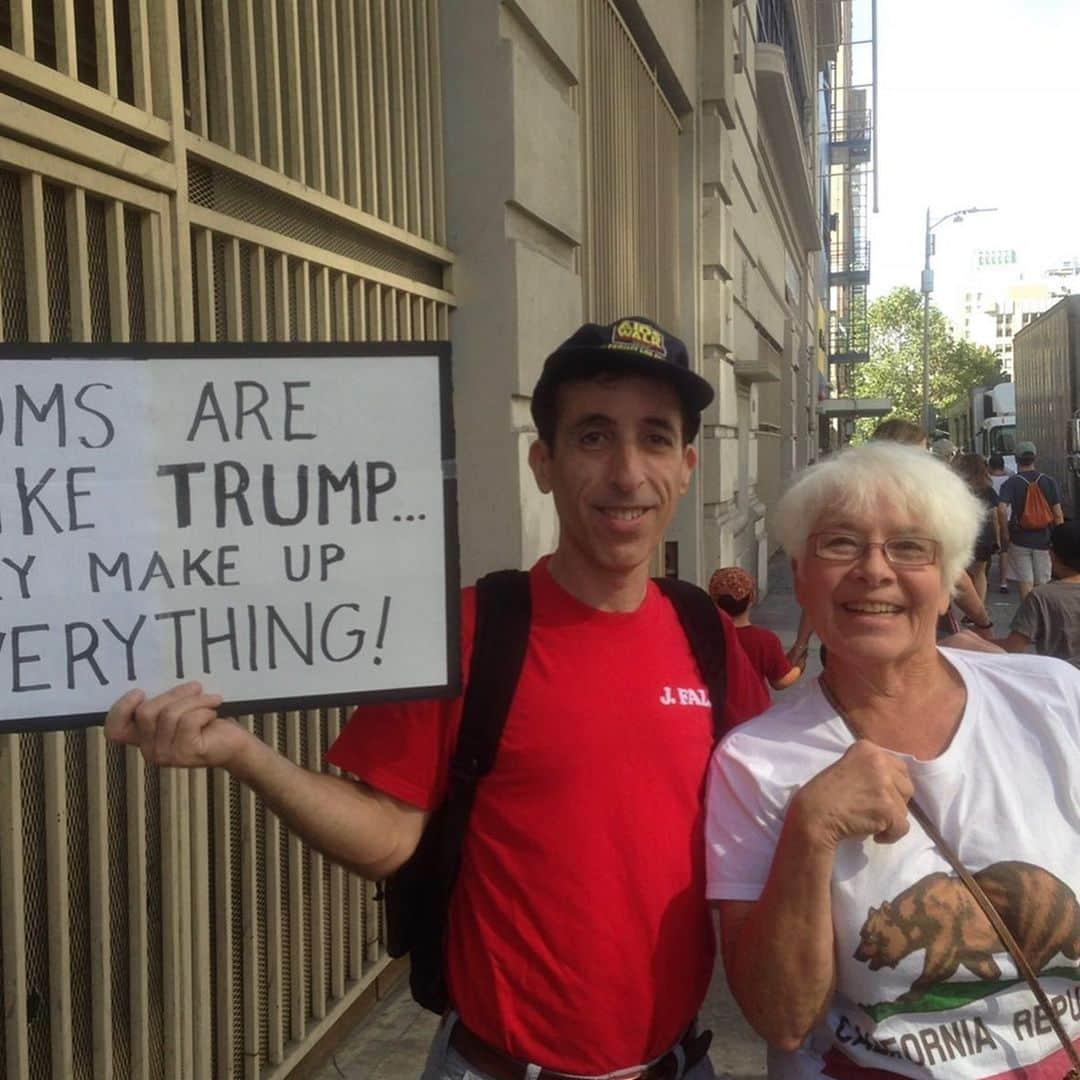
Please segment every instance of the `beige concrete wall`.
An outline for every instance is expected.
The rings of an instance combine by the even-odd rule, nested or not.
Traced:
[[[554,519],[547,501],[535,488],[524,458],[533,435],[527,399],[547,353],[582,321],[581,282],[573,260],[582,235],[578,117],[571,96],[577,81],[578,25],[576,5],[531,0],[495,5],[486,0],[459,0],[442,8],[444,107],[446,128],[448,241],[459,257],[454,271],[460,306],[451,321],[457,434],[462,566],[465,582],[495,567],[527,565],[554,542]]]
[[[639,11],[647,24],[647,33],[653,36],[664,61],[668,64],[684,95],[690,103],[695,103],[697,90],[697,13],[695,0],[617,0],[617,5],[627,22],[633,27],[636,21],[635,16]]]

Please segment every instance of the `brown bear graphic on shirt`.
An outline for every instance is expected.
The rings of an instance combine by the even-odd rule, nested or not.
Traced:
[[[930,988],[953,977],[960,966],[984,980],[995,980],[1002,973],[993,955],[1008,952],[965,884],[955,875],[938,872],[929,874],[878,908],[871,908],[860,932],[860,942],[853,958],[868,963],[871,970],[895,966],[909,954],[925,948],[924,969],[898,1001],[913,1002],[924,996]],[[1047,870],[1021,861],[1003,861],[972,874],[988,896],[1037,973],[1059,952],[1072,961],[1080,957],[1080,906],[1071,888]]]

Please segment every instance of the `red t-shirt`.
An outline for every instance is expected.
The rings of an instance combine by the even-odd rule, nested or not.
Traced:
[[[770,683],[774,682],[782,678],[792,670],[792,666],[786,655],[779,637],[768,629],[752,625],[737,627],[738,639],[751,663],[763,679]]]
[[[674,609],[651,582],[645,602],[633,613],[603,613],[580,603],[554,582],[543,559],[531,572],[532,618],[527,657],[493,771],[479,786],[451,907],[447,965],[451,999],[470,1029],[516,1058],[568,1073],[604,1073],[650,1060],[672,1046],[701,1006],[713,967],[713,934],[704,892],[703,785],[713,743],[709,699]],[[441,801],[463,706],[460,699],[369,706],[358,710],[327,756],[332,763],[395,797],[429,810]],[[725,615],[731,723],[746,719],[768,704]],[[467,588],[462,602],[463,671],[468,672],[475,621],[475,591]]]

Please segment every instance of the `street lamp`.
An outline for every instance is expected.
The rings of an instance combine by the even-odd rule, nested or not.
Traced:
[[[929,207],[926,213],[925,246],[925,259],[921,282],[921,291],[923,296],[922,345],[922,380],[923,426],[928,438],[932,441],[929,390],[929,307],[930,295],[933,290],[933,273],[930,266],[932,250],[932,231],[947,220],[957,222],[962,221],[964,217],[971,214],[995,211],[997,208],[972,207],[951,212],[931,223]]]

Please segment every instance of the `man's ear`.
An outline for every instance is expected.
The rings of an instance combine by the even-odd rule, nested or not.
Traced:
[[[538,488],[542,493],[547,494],[551,492],[550,470],[551,455],[549,447],[543,440],[537,439],[529,446],[528,461]]]
[[[689,489],[692,475],[698,461],[698,455],[695,446],[691,444],[687,444],[684,448],[683,464],[683,468],[680,486],[680,494],[685,495]]]

